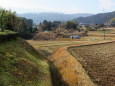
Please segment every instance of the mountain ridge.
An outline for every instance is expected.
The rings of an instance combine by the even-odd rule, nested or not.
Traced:
[[[24,17],[28,19],[33,19],[33,20],[35,24],[40,24],[38,23],[45,21],[43,20],[54,21],[66,21],[71,20],[75,18],[81,17],[85,17],[93,15],[94,14],[84,13],[70,14],[59,13],[55,12],[46,12],[42,13],[28,13],[20,14],[16,14],[20,17]]]
[[[91,23],[95,24],[106,23],[111,19],[115,17],[115,11],[112,12],[102,13],[101,13],[90,16],[86,17],[81,17],[73,19],[73,20],[78,22],[81,23]]]

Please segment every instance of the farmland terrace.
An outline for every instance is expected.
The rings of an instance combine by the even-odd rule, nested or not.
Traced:
[[[110,42],[112,43],[98,44],[92,45],[88,45],[82,46],[72,47],[68,49],[73,56],[77,58],[77,59],[82,65],[85,69],[87,73],[93,81],[97,86],[115,86],[115,42]]]

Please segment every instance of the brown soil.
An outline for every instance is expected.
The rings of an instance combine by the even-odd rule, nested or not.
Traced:
[[[93,45],[81,46],[70,48],[69,50],[78,60],[83,66],[87,72],[87,73],[94,82],[99,86],[115,86],[115,42],[111,43],[107,43],[105,44]]]

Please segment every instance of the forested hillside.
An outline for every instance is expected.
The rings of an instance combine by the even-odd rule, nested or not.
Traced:
[[[93,24],[106,23],[107,22],[114,17],[115,17],[115,10],[114,12],[104,13],[97,14],[92,16],[86,17],[81,17],[74,19],[76,21],[80,23],[95,23]]]

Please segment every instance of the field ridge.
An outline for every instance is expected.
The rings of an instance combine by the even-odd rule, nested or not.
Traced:
[[[70,46],[62,47],[55,50],[55,51],[52,56],[51,60],[58,69],[58,71],[59,71],[61,75],[61,79],[66,82],[69,86],[96,86],[87,74],[86,71],[81,64],[68,50],[70,47],[76,47],[76,45],[72,45]],[[83,44],[77,45],[78,47],[81,46],[97,45],[102,44],[110,43],[115,42],[114,40],[112,41],[104,41],[92,43],[92,42],[87,43]]]
[[[114,65],[115,63],[114,58],[115,54],[114,53],[114,49],[115,41],[113,40],[114,41],[99,42],[100,43],[90,44],[82,45],[73,47],[69,47],[68,50],[82,65],[84,69],[85,69],[87,73],[93,81],[96,85],[97,83],[97,86],[114,86],[115,83],[114,82],[115,78],[114,77],[115,72],[113,70],[115,69],[115,65]]]

